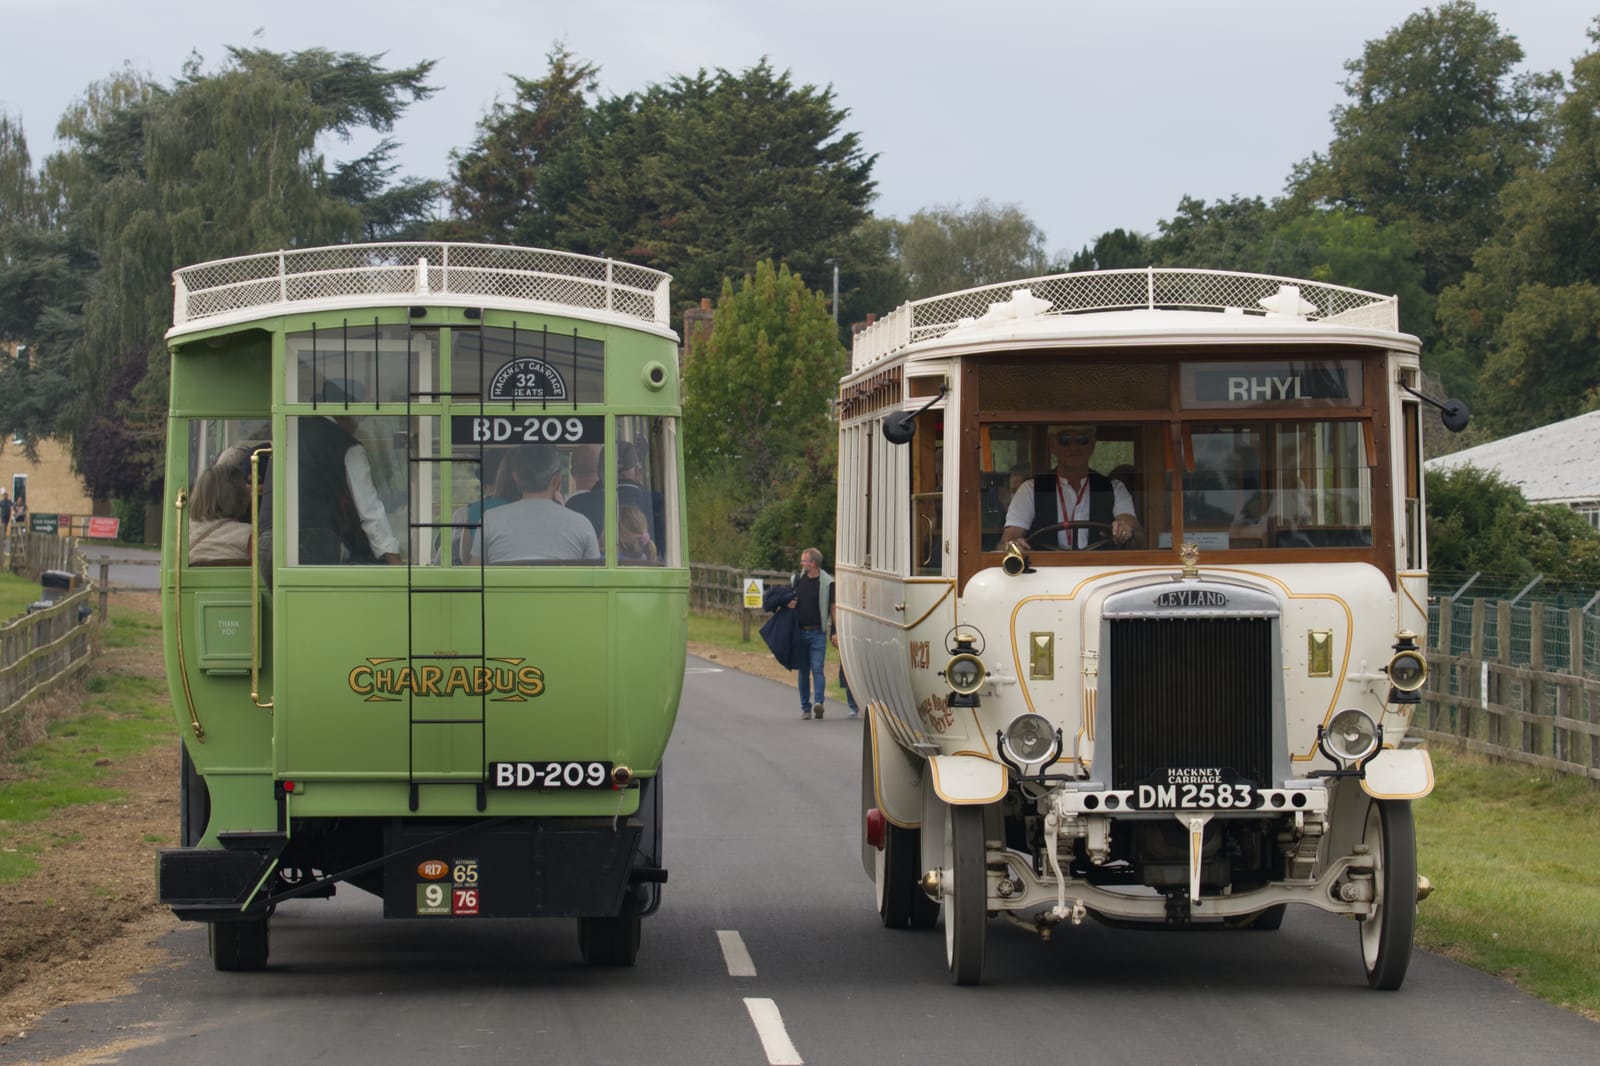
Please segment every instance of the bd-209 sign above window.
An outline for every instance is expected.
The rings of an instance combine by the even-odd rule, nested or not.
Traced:
[[[504,445],[541,443],[556,444],[601,443],[604,438],[604,416],[594,415],[584,416],[547,412],[522,415],[498,416],[480,416],[454,415],[451,420],[451,440],[453,445]]]

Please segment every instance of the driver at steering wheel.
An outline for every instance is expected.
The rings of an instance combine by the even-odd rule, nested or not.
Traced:
[[[1007,511],[1001,545],[1020,542],[1018,547],[1076,549],[1080,550],[1105,546],[1107,541],[1118,547],[1126,546],[1140,529],[1131,494],[1123,483],[1092,471],[1088,466],[1097,440],[1094,425],[1065,425],[1050,430],[1049,447],[1056,460],[1055,472],[1034,476],[1031,491],[1024,489],[1016,492]],[[1043,532],[1041,542],[1031,544],[1023,535],[1030,538]]]

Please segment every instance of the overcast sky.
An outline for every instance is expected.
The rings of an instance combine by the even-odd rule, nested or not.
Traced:
[[[620,94],[703,68],[741,70],[765,57],[799,84],[830,85],[867,151],[878,154],[876,214],[903,218],[932,205],[1016,204],[1044,231],[1050,252],[1077,249],[1113,227],[1152,233],[1185,194],[1204,199],[1278,195],[1293,165],[1329,144],[1331,110],[1343,102],[1344,64],[1425,4],[1393,0],[1263,4],[1256,0],[1148,0],[1124,4],[1078,0],[968,0],[815,0],[811,3],[750,0],[168,0],[0,0],[0,28],[7,43],[0,65],[0,107],[23,122],[36,165],[52,149],[55,120],[87,85],[128,64],[165,82],[175,78],[192,52],[213,68],[229,45],[255,45],[282,52],[312,47],[385,54],[393,67],[435,58],[436,97],[412,107],[395,131],[403,174],[444,179],[450,151],[471,143],[476,123],[497,97],[510,97],[508,73],[538,78],[553,40],[600,67],[602,93]],[[1526,69],[1570,72],[1572,60],[1590,49],[1587,33],[1600,0],[1501,0],[1481,3],[1524,47]]]

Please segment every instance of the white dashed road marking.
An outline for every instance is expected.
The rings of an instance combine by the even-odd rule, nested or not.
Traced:
[[[733,977],[756,977],[756,971],[753,961],[738,931],[718,931],[717,935],[729,974]]]
[[[803,1060],[790,1040],[775,1001],[764,998],[745,998],[744,1002],[760,1037],[770,1066],[803,1066]]]

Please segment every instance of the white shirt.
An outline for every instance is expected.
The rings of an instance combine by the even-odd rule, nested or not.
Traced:
[[[1060,494],[1058,508],[1064,516],[1061,521],[1090,521],[1091,497],[1087,476],[1077,483],[1057,476],[1055,483]],[[1005,518],[1004,526],[1021,528],[1025,531],[1032,527],[1035,517],[1035,498],[1034,483],[1030,481],[1015,492]],[[1064,548],[1069,547],[1068,536],[1071,532],[1077,534],[1077,548],[1085,548],[1092,541],[1100,541],[1110,536],[1109,531],[1090,528],[1080,528],[1076,530],[1062,529],[1055,534],[1057,544]],[[1113,479],[1111,483],[1114,495],[1112,511],[1113,515],[1125,514],[1137,516],[1131,495],[1121,481]]]
[[[345,452],[345,469],[349,488],[364,531],[374,554],[380,560],[387,554],[398,554],[399,544],[390,526],[385,508],[374,486],[369,459],[364,447],[355,444]]]

